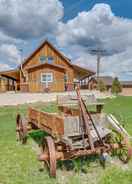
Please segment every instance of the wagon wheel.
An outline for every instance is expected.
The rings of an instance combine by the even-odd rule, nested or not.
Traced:
[[[125,163],[129,163],[128,162],[130,159],[132,155],[132,148],[130,144],[129,143],[128,139],[123,136],[120,134],[116,132],[114,132],[112,138],[112,143],[116,143],[120,146],[119,147],[116,152],[119,157],[120,160]]]
[[[43,162],[45,162],[47,167],[48,167],[50,174],[50,176],[55,177],[56,177],[56,154],[55,145],[53,140],[52,137],[48,136],[43,140],[42,145],[42,154],[46,154],[48,155],[48,159]]]
[[[121,147],[119,149],[119,156],[120,160],[124,162],[124,163],[128,163],[128,162],[132,156],[132,148],[130,144],[129,143],[128,139],[124,138],[124,139],[121,143]]]
[[[16,118],[16,132],[17,140],[21,142],[23,144],[25,144],[27,141],[27,120],[23,118],[22,118],[20,114],[18,114]]]

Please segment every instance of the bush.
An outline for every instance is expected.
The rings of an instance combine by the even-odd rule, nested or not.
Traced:
[[[106,91],[106,86],[102,80],[99,80],[97,85],[97,89],[101,92],[102,92]]]
[[[111,92],[117,95],[119,93],[122,91],[122,88],[120,83],[117,77],[113,80]]]

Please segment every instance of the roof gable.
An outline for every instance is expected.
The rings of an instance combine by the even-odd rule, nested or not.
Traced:
[[[36,65],[26,68],[27,71],[31,71],[30,70],[44,67],[51,67],[56,68],[62,70],[64,71],[62,72],[64,72],[66,68],[60,65],[52,64],[46,63],[42,63],[44,64],[40,64]]]
[[[45,45],[49,45],[47,46],[49,47],[58,55],[68,64],[71,66],[72,66],[72,65],[69,59],[65,56],[63,55],[65,54],[63,54],[48,41],[46,40],[31,54],[25,61],[24,61],[22,65],[23,65],[23,67],[36,55],[39,51],[45,47]]]

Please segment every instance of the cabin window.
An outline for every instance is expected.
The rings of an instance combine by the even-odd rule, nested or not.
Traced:
[[[45,63],[46,62],[50,64],[52,64],[54,60],[55,59],[51,56],[40,56],[40,60],[41,64]]]
[[[47,61],[50,65],[51,63],[52,65],[54,58],[50,56],[48,58],[47,56]]]
[[[42,64],[46,62],[47,58],[46,56],[40,56],[40,61]]]
[[[42,73],[41,76],[41,81],[42,83],[46,83],[53,82],[53,73]]]

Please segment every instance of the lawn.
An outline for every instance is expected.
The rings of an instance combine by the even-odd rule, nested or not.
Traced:
[[[130,161],[128,165],[124,165],[119,161],[115,158],[113,158],[113,164],[109,163],[105,170],[100,166],[98,159],[94,158],[91,158],[86,161],[85,165],[87,165],[87,173],[79,171],[78,169],[75,173],[75,169],[69,171],[64,167],[58,166],[57,173],[57,179],[51,179],[48,174],[48,172],[44,169],[42,172],[42,164],[37,161],[37,155],[39,151],[38,145],[33,140],[30,135],[28,139],[28,144],[23,146],[16,142],[15,127],[15,121],[16,113],[19,111],[24,114],[26,113],[27,105],[23,105],[19,107],[8,107],[0,108],[0,184],[51,184],[49,183],[56,184],[116,184],[132,184],[132,161]],[[105,100],[106,105],[104,111],[113,114],[121,121],[132,136],[132,97],[118,97],[114,99],[109,99]],[[36,103],[38,104],[33,104],[35,107],[40,108],[46,111],[51,112],[56,112],[57,108],[55,104],[51,104],[45,105],[41,103]],[[75,161],[76,165],[80,162],[79,161]]]

